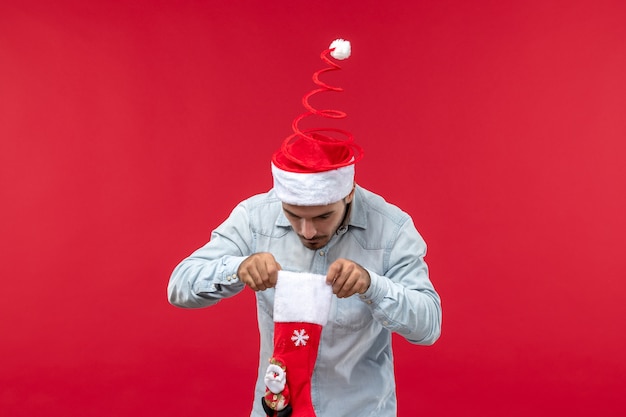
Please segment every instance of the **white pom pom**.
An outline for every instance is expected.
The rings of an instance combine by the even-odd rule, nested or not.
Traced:
[[[342,39],[336,39],[331,43],[329,48],[333,50],[329,53],[332,57],[338,60],[343,60],[349,58],[351,53],[351,45],[349,41]]]

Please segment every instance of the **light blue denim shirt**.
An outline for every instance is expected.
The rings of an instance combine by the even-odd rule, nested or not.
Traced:
[[[316,363],[311,382],[311,395],[317,417],[389,417],[396,416],[396,396],[391,336],[394,331],[413,344],[432,345],[440,336],[441,316],[440,299],[429,279],[427,266],[424,260],[427,246],[408,215],[379,196],[357,186],[347,230],[339,231],[324,248],[313,250],[304,247],[283,213],[281,203],[272,191],[249,198],[238,205],[227,220],[212,233],[210,242],[182,261],[173,271],[168,288],[169,301],[174,305],[187,308],[198,308],[210,306],[243,290],[245,286],[237,278],[238,267],[247,256],[259,252],[271,252],[284,270],[325,275],[330,264],[338,258],[346,258],[363,266],[370,273],[371,285],[365,294],[342,299],[333,297],[329,319],[323,329]],[[260,401],[265,391],[263,377],[273,350],[273,289],[256,292],[260,345],[260,358],[252,417],[265,417]]]

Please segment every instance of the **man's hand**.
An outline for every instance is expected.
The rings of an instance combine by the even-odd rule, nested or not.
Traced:
[[[347,298],[357,293],[362,294],[366,292],[370,285],[371,279],[368,272],[358,264],[352,261],[345,259],[338,259],[330,265],[327,274],[327,283],[332,285],[333,293],[340,298]]]
[[[244,260],[240,265],[237,272],[239,280],[255,291],[262,291],[268,288],[273,288],[276,284],[278,271],[282,269],[272,254],[263,252],[253,254]]]

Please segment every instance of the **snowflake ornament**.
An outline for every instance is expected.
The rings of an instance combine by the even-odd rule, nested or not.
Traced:
[[[309,336],[304,329],[299,330],[301,331],[295,330],[294,331],[291,340],[294,342],[295,346],[304,346],[306,345],[309,338]]]

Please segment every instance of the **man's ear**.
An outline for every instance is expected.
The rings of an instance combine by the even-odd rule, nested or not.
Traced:
[[[354,197],[356,184],[354,184],[352,189],[349,195],[344,198],[344,202],[347,204],[350,204],[352,201]]]

